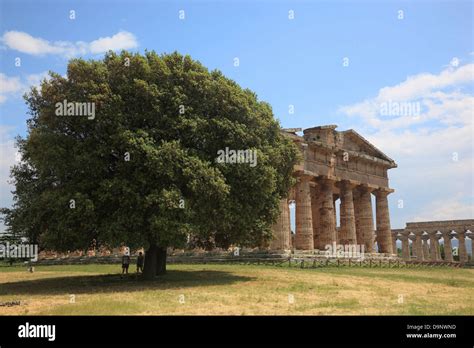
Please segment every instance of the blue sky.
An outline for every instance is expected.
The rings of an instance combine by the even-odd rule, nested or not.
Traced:
[[[11,205],[10,187],[6,184],[9,166],[14,162],[13,136],[25,134],[27,114],[21,95],[29,85],[35,84],[49,69],[64,75],[69,57],[101,58],[106,49],[128,48],[133,51],[155,50],[159,53],[177,51],[190,55],[211,69],[218,69],[244,87],[254,90],[262,100],[269,102],[283,127],[308,127],[327,124],[338,124],[340,130],[355,129],[398,163],[400,168],[390,170],[391,186],[397,191],[389,197],[393,228],[403,228],[406,221],[474,218],[472,105],[473,101],[473,3],[468,1],[141,1],[22,1],[0,0],[0,152],[1,206]],[[421,115],[379,115],[379,105],[387,101],[421,103]],[[15,66],[15,58],[21,58],[21,67]],[[75,19],[70,19],[70,10],[75,11]],[[289,113],[290,104],[294,106],[294,114]],[[289,19],[290,11],[294,11],[294,19]],[[235,58],[239,59],[239,66],[234,66]],[[349,65],[343,64],[346,57]]]

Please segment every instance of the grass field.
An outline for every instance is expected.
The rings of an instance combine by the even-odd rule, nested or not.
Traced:
[[[210,315],[371,315],[375,314],[388,315],[398,314],[405,315],[474,315],[474,308],[472,297],[474,286],[474,269],[392,269],[338,268],[304,269],[266,266],[230,265],[169,265],[167,275],[155,281],[143,281],[133,275],[120,279],[120,265],[82,265],[78,266],[38,266],[34,273],[28,273],[24,267],[0,267],[0,315],[191,315],[195,314]],[[21,305],[5,306],[6,302],[20,301]]]

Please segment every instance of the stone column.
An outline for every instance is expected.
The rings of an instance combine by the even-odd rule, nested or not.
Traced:
[[[416,236],[412,234],[409,234],[408,236],[409,240],[411,240],[412,241],[411,246],[411,257],[417,257],[416,250],[416,245],[415,240],[416,242]]]
[[[359,189],[359,196],[358,203],[359,207],[357,209],[359,213],[359,229],[361,230],[358,235],[362,235],[363,241],[359,242],[365,244],[365,249],[367,253],[371,253],[375,252],[374,244],[375,236],[373,216],[371,194],[371,189],[367,187],[361,186]]]
[[[360,197],[360,193],[358,189],[354,189],[353,192],[354,212],[355,216],[356,236],[356,244],[361,245],[365,245],[364,237],[363,235],[363,231],[361,228],[360,220],[361,216],[361,211],[360,206],[361,208]]]
[[[465,236],[465,232],[467,231],[463,231],[461,232],[457,232],[458,242],[459,257],[459,261],[464,263],[468,261],[467,251],[466,247]]]
[[[439,239],[442,238],[442,237],[440,233],[438,234],[437,232],[436,236],[437,250],[437,258],[438,260],[442,260],[440,247],[439,243]]]
[[[356,244],[357,240],[355,220],[354,204],[353,197],[353,191],[354,185],[347,181],[340,182],[341,195],[340,218],[341,223],[340,228],[340,244],[347,245]]]
[[[453,262],[452,248],[451,239],[451,231],[448,231],[444,230],[446,231],[442,231],[441,230],[444,241],[444,247],[445,261],[449,262]]]
[[[442,260],[441,255],[441,249],[439,245],[439,240],[441,237],[441,235],[437,233],[436,236],[436,247],[437,245],[436,252],[437,257],[436,255],[436,257],[438,260]]]
[[[336,239],[336,243],[339,244],[340,242],[340,232],[339,234],[340,229],[337,225],[337,215],[336,206],[336,202],[339,197],[337,195],[333,194],[333,208],[334,222]]]
[[[313,237],[313,244],[315,249],[323,250],[325,248],[321,248],[320,243],[320,233],[319,228],[320,222],[319,211],[320,207],[319,192],[319,188],[317,187],[311,187],[311,207],[312,215]]]
[[[398,233],[397,231],[393,231],[391,232],[392,236],[392,250],[394,254],[397,254],[397,248],[396,244],[398,237]]]
[[[378,244],[379,248],[379,252],[384,253],[393,254],[392,248],[390,220],[388,204],[388,199],[387,197],[390,192],[389,191],[380,189],[380,190],[375,191],[376,199],[376,217],[377,239]]]
[[[275,250],[286,250],[290,249],[290,236],[291,232],[290,227],[290,219],[289,206],[287,198],[283,198],[280,201],[279,209],[280,207],[280,214],[276,222],[272,227],[273,233],[273,238],[270,244],[270,249]]]
[[[312,214],[310,191],[310,184],[309,184],[311,177],[307,176],[300,176],[298,180],[296,191],[296,206],[295,217],[296,223],[295,246],[296,250],[314,250],[313,237]]]
[[[294,209],[296,206],[296,193],[297,185],[295,184],[290,188],[289,193],[288,200],[289,206],[293,206]],[[290,248],[291,250],[295,250],[295,241],[294,243],[295,235],[295,231],[291,229],[291,226],[290,217],[289,215],[290,232]]]
[[[336,233],[335,229],[336,227],[334,217],[333,190],[333,181],[326,179],[321,179],[320,197],[321,201],[319,213],[320,221],[319,232],[320,230],[320,246],[324,248],[328,244],[332,245],[332,243],[336,241]]]
[[[439,245],[438,240],[437,231],[431,231],[427,233],[429,233],[430,247],[430,259],[433,261],[439,261],[439,256],[438,258],[439,252]]]
[[[471,240],[471,262],[474,262],[474,232],[471,231],[469,235],[469,237]]]
[[[418,261],[423,261],[424,259],[423,255],[422,238],[422,231],[416,231],[412,232],[415,234],[415,242],[416,256]]]
[[[423,254],[423,259],[426,260],[430,260],[430,253],[428,243],[429,235],[425,234],[422,234],[421,239],[422,237],[423,246],[422,244]]]
[[[409,244],[408,235],[404,233],[403,232],[400,236],[400,237],[402,244],[402,258],[405,260],[409,260],[410,258]]]

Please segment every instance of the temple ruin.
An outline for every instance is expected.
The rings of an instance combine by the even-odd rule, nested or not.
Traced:
[[[429,261],[434,262],[439,261],[454,262],[452,239],[457,239],[458,243],[457,250],[459,261],[464,263],[468,261],[468,255],[466,245],[466,237],[470,238],[471,248],[471,256],[474,251],[474,219],[469,220],[436,221],[418,222],[408,222],[405,229],[398,229],[392,230],[392,237],[393,245],[396,246],[396,241],[400,239],[401,243],[402,258],[406,260]],[[441,254],[441,249],[440,241],[442,239],[444,259]]]
[[[302,129],[282,129],[283,133],[292,139],[301,151],[303,160],[294,167],[294,175],[297,181],[290,191],[287,198],[282,199],[280,203],[280,215],[273,228],[273,239],[269,249],[278,250],[324,250],[326,245],[331,245],[335,242],[340,245],[363,245],[366,253],[376,252],[390,254],[394,254],[387,196],[395,190],[389,188],[388,170],[397,167],[395,162],[354,130],[336,131],[337,125],[327,125],[305,129],[302,137],[297,134]],[[296,228],[294,240],[292,243],[289,204],[295,203],[295,222]],[[340,198],[340,227],[336,227],[336,213],[335,202]],[[375,225],[372,207],[372,195],[374,195],[376,208]]]

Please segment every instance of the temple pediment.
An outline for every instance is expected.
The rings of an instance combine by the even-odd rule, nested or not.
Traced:
[[[365,138],[355,131],[353,129],[341,132],[338,134],[343,137],[342,144],[343,149],[365,154],[374,157],[382,159],[389,162],[395,163],[393,160],[377,148]]]
[[[381,162],[387,168],[393,168],[397,167],[395,162],[366,139],[354,130],[336,131],[337,125],[325,125],[304,129],[304,136],[301,137],[292,132],[285,131],[286,134],[298,142],[305,142],[311,145],[318,146],[322,148],[327,148],[329,152],[348,152],[351,156],[355,156],[361,158],[365,158],[370,161]]]

